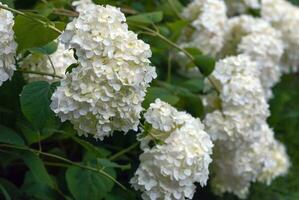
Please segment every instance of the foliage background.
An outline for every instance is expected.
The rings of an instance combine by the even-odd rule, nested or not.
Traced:
[[[131,189],[128,183],[138,165],[138,157],[140,150],[136,147],[128,153],[115,159],[109,157],[137,142],[136,141],[136,133],[130,133],[126,135],[115,133],[113,137],[107,138],[102,142],[90,138],[78,137],[70,124],[66,123],[61,124],[49,109],[49,98],[55,86],[42,82],[26,85],[20,72],[16,72],[12,80],[5,83],[0,89],[0,199],[46,199],[50,200],[57,199],[97,199],[116,200],[127,199],[132,200],[141,198],[139,194]],[[299,139],[299,74],[291,74],[283,77],[281,81],[274,89],[275,98],[270,101],[271,110],[270,125],[275,129],[276,137],[287,146],[288,153],[291,157],[292,167],[289,174],[285,177],[278,178],[269,187],[262,184],[252,184],[249,200],[299,200],[299,155],[298,151]],[[145,107],[157,96],[181,109],[187,110],[196,116],[201,117],[203,112],[194,95],[202,92],[203,83],[202,78],[188,80],[175,73],[176,63],[171,62],[173,71],[170,80],[168,58],[171,47],[156,38],[144,36],[141,37],[151,45],[153,53],[152,62],[157,68],[160,80],[153,83],[145,102]],[[161,33],[174,41],[179,33],[180,25],[176,15],[171,11],[169,1],[165,0],[142,1],[126,0],[95,0],[95,2],[103,4],[107,3],[136,10],[140,13],[162,10],[164,14],[163,21],[159,23],[158,27]],[[36,0],[0,0],[2,2],[21,10],[32,9],[52,21],[67,22],[68,17],[54,14],[56,8],[71,9],[69,0],[40,1]],[[229,200],[237,199],[231,195],[220,197],[213,195],[209,187],[201,188],[200,187],[194,199]],[[126,192],[111,180],[95,171],[85,169],[89,167],[103,170],[127,187]],[[78,166],[39,152],[38,150],[62,157],[74,162]],[[23,31],[24,37],[33,37],[29,32]],[[21,148],[13,148],[3,144],[5,143],[12,144]],[[292,0],[292,2],[299,5],[299,0]],[[180,0],[183,5],[189,2]],[[21,149],[30,147],[31,151]],[[29,50],[25,47],[23,53]],[[20,28],[25,31],[25,26]]]

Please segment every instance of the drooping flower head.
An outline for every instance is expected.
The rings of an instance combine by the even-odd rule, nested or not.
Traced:
[[[285,0],[262,0],[262,6],[261,10],[262,18],[268,21],[271,25],[282,33],[282,38],[286,46],[286,50],[285,50],[281,66],[282,67],[282,71],[286,73],[290,72],[294,72],[298,71],[299,67],[299,36],[297,27],[299,22],[299,8],[293,5],[289,2]]]
[[[186,20],[190,21],[192,26],[194,30],[186,30],[181,40],[181,47],[191,47],[200,49],[203,53],[208,54],[215,56],[221,49],[223,44],[223,40],[224,28],[227,20],[226,13],[226,7],[223,1],[219,0],[194,0],[184,9],[182,15]]]
[[[64,121],[69,119],[80,134],[85,134],[89,133],[100,139],[111,134],[114,130],[127,132],[132,129],[136,131],[142,109],[141,105],[150,82],[156,77],[155,67],[150,66],[150,60],[151,52],[149,45],[138,39],[136,34],[128,30],[124,14],[117,8],[110,6],[105,7],[97,5],[93,5],[88,9],[81,12],[79,16],[67,25],[66,29],[60,40],[69,48],[75,49],[79,64],[61,83],[52,97],[51,109]]]
[[[281,74],[280,65],[281,60],[284,50],[284,44],[283,44],[280,32],[276,31],[268,22],[262,19],[249,16],[245,15],[240,16],[231,18],[228,22],[225,37],[225,44],[222,50],[222,56],[242,54],[247,55],[252,61],[256,62],[257,66],[257,76],[259,76],[266,96],[269,99],[272,95],[271,89],[280,79]]]
[[[11,79],[11,78],[13,74],[16,69],[15,62],[15,60],[17,45],[14,39],[14,33],[13,28],[14,22],[14,18],[13,14],[9,11],[0,8],[0,87],[6,80]],[[0,5],[4,5],[1,3],[0,1]]]
[[[157,144],[151,148],[147,147],[143,149],[144,151],[140,156],[140,165],[131,181],[134,188],[141,191],[143,199],[148,199],[152,200],[161,199],[192,199],[195,189],[194,183],[200,183],[201,187],[206,184],[209,173],[208,167],[212,160],[210,157],[213,145],[208,134],[204,130],[204,126],[199,120],[184,112],[180,112],[168,104],[157,99],[150,107],[144,116],[146,121],[152,127],[147,130],[148,137],[154,136],[161,140],[161,144]]]

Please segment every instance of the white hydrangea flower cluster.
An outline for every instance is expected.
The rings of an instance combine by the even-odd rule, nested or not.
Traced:
[[[143,109],[141,104],[145,96],[146,90],[152,80],[156,75],[155,68],[150,65],[149,57],[151,56],[150,46],[137,38],[136,34],[128,30],[124,14],[117,8],[110,6],[102,7],[104,6],[93,5],[80,13],[79,17],[68,24],[65,31],[62,35],[61,40],[69,48],[74,48],[80,65],[65,77],[61,84],[53,94],[51,107],[54,112],[60,117],[62,121],[69,120],[73,123],[79,134],[92,134],[96,138],[102,139],[117,130],[127,132],[132,129],[136,130],[139,123],[140,113]]]
[[[14,22],[14,18],[13,14],[9,11],[0,8],[0,87],[6,80],[11,79],[11,78],[13,74],[16,69],[15,62],[15,60],[17,45],[14,39],[14,33],[13,28]],[[5,5],[1,3],[0,1],[0,5]]]
[[[220,97],[222,104],[222,112],[216,110],[206,116],[204,123],[206,126],[206,130],[211,136],[215,145],[215,149],[213,155],[213,168],[215,175],[212,180],[212,185],[217,193],[232,192],[240,198],[244,198],[247,196],[251,182],[260,181],[269,183],[276,177],[286,173],[290,164],[285,150],[282,144],[275,140],[273,132],[265,121],[269,115],[268,105],[259,78],[255,76],[257,68],[248,56],[242,54],[234,57],[229,57],[218,62],[212,76],[219,86],[220,90]]]
[[[159,135],[164,135],[162,144],[157,144],[151,148],[148,147],[143,149],[144,151],[140,156],[140,165],[131,181],[134,188],[141,191],[143,199],[155,200],[160,199],[171,200],[176,199],[181,200],[188,199],[192,199],[196,188],[194,184],[196,181],[202,186],[206,185],[209,173],[208,167],[212,160],[210,156],[212,152],[213,145],[209,136],[204,130],[204,126],[199,119],[193,117],[185,112],[179,112],[168,104],[157,99],[150,107],[144,116],[147,123],[153,127],[149,131],[155,135],[158,131]]]
[[[92,0],[80,0],[72,2],[72,6],[74,6],[76,11],[80,13],[81,12],[89,8],[90,6],[94,5],[94,4]]]
[[[182,15],[186,20],[191,21],[191,25],[196,30],[191,30],[191,34],[187,29],[185,32],[181,40],[181,47],[191,47],[200,49],[203,53],[215,56],[221,50],[223,43],[224,28],[227,20],[226,13],[226,7],[223,1],[219,0],[194,0],[184,9]]]
[[[227,6],[228,15],[231,16],[233,16],[237,14],[243,14],[247,12],[249,8],[250,9],[260,9],[261,5],[259,0],[224,0]]]
[[[243,54],[249,56],[251,60],[256,62],[258,70],[257,71],[257,76],[259,76],[267,98],[268,100],[272,95],[271,88],[280,80],[281,74],[280,67],[280,63],[284,50],[284,45],[281,39],[281,34],[273,28],[271,26],[268,22],[262,19],[258,18],[254,18],[250,16],[244,15],[240,15],[242,16],[234,17],[228,20],[227,29],[225,36],[225,44],[222,53],[223,55],[232,54]]]
[[[53,53],[49,55],[40,54],[38,53],[34,53],[28,56],[22,63],[21,68],[33,71],[43,72],[51,74],[54,74],[63,77],[65,77],[65,73],[68,66],[72,64],[77,62],[75,58],[73,56],[73,52],[74,51],[65,49],[64,45],[60,43],[59,43],[56,51]],[[50,76],[42,76],[34,74],[24,74],[24,78],[28,81],[30,82],[35,81],[44,81],[51,82],[58,81],[61,79]]]
[[[293,72],[297,72],[299,69],[299,36],[297,27],[299,23],[299,8],[293,5],[289,2],[285,0],[262,0],[262,7],[261,12],[262,18],[266,20],[271,23],[273,27],[274,27],[282,33],[283,40],[286,45],[286,49],[284,53],[282,65],[282,70],[286,73]]]

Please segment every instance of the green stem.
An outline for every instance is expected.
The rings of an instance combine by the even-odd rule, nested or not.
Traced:
[[[157,31],[153,30],[152,29],[141,25],[135,24],[130,24],[132,25],[140,28],[146,31],[147,32],[142,32],[145,34],[156,37],[160,38],[162,40],[171,46],[175,48],[179,51],[183,52],[193,63],[194,61],[194,57],[188,52],[184,49],[161,34]],[[210,77],[207,77],[208,80],[214,88],[219,95],[220,93],[220,91],[216,85]]]
[[[61,79],[64,77],[57,75],[50,73],[36,71],[28,70],[23,70],[19,69],[18,71],[22,73],[35,74],[37,75],[48,76]]]
[[[46,26],[47,26],[58,33],[61,34],[62,32],[54,26],[46,22],[39,19],[33,17],[25,13],[9,7],[8,6],[0,5],[0,8],[7,10],[16,14],[22,15],[23,16],[29,19],[40,23]]]
[[[123,189],[127,191],[126,187],[116,180],[110,175],[106,172],[102,170],[88,166],[83,165],[80,163],[74,162],[65,158],[54,154],[43,152],[33,149],[25,147],[13,145],[5,144],[1,144],[0,146],[3,147],[12,148],[21,150],[28,151],[38,154],[48,157],[63,161],[69,164],[80,168],[85,169],[92,171],[94,171],[103,175],[114,182]]]
[[[108,159],[111,160],[111,161],[116,159],[121,156],[129,152],[138,146],[138,145],[140,143],[136,142],[134,143],[128,147],[115,154]]]

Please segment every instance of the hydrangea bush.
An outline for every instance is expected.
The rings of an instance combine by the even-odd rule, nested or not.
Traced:
[[[226,200],[246,199],[250,200],[299,199],[299,159],[298,155],[299,127],[299,74],[299,12],[298,1],[272,0],[194,0],[187,1],[171,0],[138,1],[130,0],[115,1],[111,0],[34,0],[26,2],[19,0],[0,0],[0,199],[97,200],[174,200],[197,199]]]

